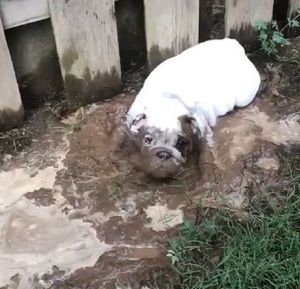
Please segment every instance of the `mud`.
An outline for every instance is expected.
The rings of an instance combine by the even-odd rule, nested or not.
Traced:
[[[64,100],[55,100],[47,103],[41,108],[28,111],[25,110],[25,114],[24,121],[22,127],[16,128],[8,131],[0,132],[0,165],[2,166],[4,158],[10,158],[22,151],[32,143],[32,140],[37,139],[43,135],[44,135],[48,126],[56,122],[56,120],[61,118],[62,114],[65,113],[67,108]]]
[[[293,75],[278,75],[278,68],[275,73],[269,73],[269,86],[266,92],[245,109],[239,109],[219,119],[214,131],[212,148],[206,147],[202,153],[199,167],[191,167],[172,180],[164,181],[153,180],[133,168],[130,163],[130,155],[118,147],[120,122],[134,98],[141,83],[136,83],[115,98],[87,106],[62,119],[54,119],[45,126],[40,134],[33,134],[29,144],[19,152],[3,154],[0,176],[0,288],[128,288],[123,284],[130,284],[135,289],[145,285],[149,288],[165,288],[169,280],[166,250],[168,240],[178,232],[178,226],[186,219],[194,219],[195,207],[206,208],[226,208],[242,215],[249,200],[249,194],[271,191],[283,192],[286,181],[283,177],[286,173],[278,154],[282,147],[300,146],[299,102],[299,92],[292,81]],[[284,103],[278,102],[274,89],[281,94],[289,90],[292,97],[284,99]]]
[[[212,166],[213,170],[206,165],[202,167],[202,176],[196,171],[168,183],[159,183],[151,181],[131,167],[124,152],[115,151],[115,120],[122,117],[133,98],[122,95],[111,101],[91,106],[78,118],[78,114],[48,129],[45,137],[38,140],[24,153],[5,162],[4,169],[0,175],[1,186],[0,195],[1,225],[1,268],[1,285],[8,285],[11,277],[18,273],[20,277],[18,288],[29,288],[34,280],[43,288],[54,286],[55,281],[67,289],[67,278],[76,279],[76,284],[86,284],[86,276],[92,274],[89,281],[94,287],[107,288],[114,286],[118,276],[122,278],[133,275],[141,270],[156,268],[165,263],[165,257],[161,252],[174,228],[183,222],[184,216],[189,216],[192,208],[191,204],[200,201],[207,206],[218,206],[225,203],[240,209],[245,199],[243,193],[250,182],[240,170],[239,161],[262,146],[263,141],[266,150],[270,150],[275,145],[300,142],[300,131],[299,116],[292,115],[282,119],[274,119],[266,113],[259,102],[243,110],[236,111],[220,121],[214,132],[214,148],[210,151],[204,152],[202,161]],[[275,155],[266,157],[263,150],[260,157],[253,165],[265,170],[278,170],[279,166]],[[63,271],[63,275],[45,284],[42,276],[54,266]],[[84,267],[91,267],[77,271]]]

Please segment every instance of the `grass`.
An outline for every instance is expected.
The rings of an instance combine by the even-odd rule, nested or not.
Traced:
[[[120,200],[122,199],[123,191],[121,186],[116,182],[112,181],[108,187],[109,197],[110,199],[115,200],[115,201]]]
[[[297,173],[290,176],[293,183],[293,189],[277,208],[256,207],[249,210],[249,220],[241,222],[227,212],[217,211],[198,225],[190,222],[185,222],[180,234],[180,238],[169,242],[168,256],[178,280],[180,288],[199,289],[205,288],[214,289],[287,289],[300,288],[300,177],[299,167],[292,170]]]

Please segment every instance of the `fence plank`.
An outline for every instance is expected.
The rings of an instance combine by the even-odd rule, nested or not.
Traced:
[[[292,17],[297,11],[300,7],[300,0],[289,0],[288,16],[288,17]]]
[[[52,24],[54,32],[59,58],[67,99],[72,110],[82,105],[106,98],[113,95],[119,90],[121,82],[121,75],[118,43],[116,21],[114,13],[114,0],[67,0],[63,1],[49,0],[49,4]]]
[[[8,48],[6,41],[1,19],[0,20],[0,130],[8,129],[13,127],[17,125],[22,122],[23,118],[23,108],[21,99],[12,63]]]
[[[44,19],[49,18],[48,0],[0,0],[0,13],[4,29],[6,29],[26,24]]]
[[[244,0],[226,0],[225,27],[225,35],[228,37],[237,38],[241,43],[246,44],[250,44],[256,42],[256,38],[255,27],[257,21],[263,21],[268,23],[272,20],[273,8],[274,0],[250,0],[252,1]]]
[[[198,43],[199,33],[199,0],[144,0],[145,12],[145,21],[146,37],[148,57],[149,66],[151,70],[164,60],[179,53],[185,49]]]

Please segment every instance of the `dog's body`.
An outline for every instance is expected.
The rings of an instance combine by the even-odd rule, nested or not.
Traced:
[[[257,70],[247,57],[243,47],[235,40],[229,39],[206,41],[186,50],[180,54],[165,61],[155,68],[145,81],[144,85],[129,110],[127,116],[127,124],[130,134],[138,136],[141,154],[148,158],[148,166],[153,166],[150,172],[155,168],[160,169],[165,168],[159,176],[165,177],[175,173],[186,161],[192,149],[192,138],[197,137],[198,139],[205,136],[207,131],[216,124],[217,117],[224,115],[236,107],[243,107],[248,105],[254,98],[260,86],[260,76]],[[189,125],[190,129],[188,138],[186,130]]]

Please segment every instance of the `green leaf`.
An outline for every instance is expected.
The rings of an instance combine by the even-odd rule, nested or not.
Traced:
[[[267,26],[265,22],[261,21],[257,21],[256,24],[256,30],[260,31],[261,30],[267,30]]]
[[[263,30],[261,30],[259,34],[258,39],[261,41],[266,40],[268,38],[268,34]]]
[[[271,23],[273,29],[279,30],[278,24],[276,20],[273,20]]]
[[[298,20],[294,19],[292,19],[288,18],[288,27],[292,28],[297,27],[299,27],[300,25]]]
[[[300,25],[299,21],[294,19],[293,22],[293,27],[300,27]]]
[[[272,39],[275,43],[280,44],[285,44],[286,40],[284,37],[284,36],[281,32],[275,31],[274,30],[272,37]]]
[[[122,197],[122,187],[117,183],[113,181],[112,181],[110,185],[108,187],[109,197],[115,200],[120,200]]]
[[[288,40],[284,37],[283,33],[279,32],[273,32],[273,35],[272,40],[276,43],[282,45],[289,45],[291,44],[289,40]]]
[[[207,220],[203,222],[202,227],[203,231],[209,235],[207,236],[211,236],[215,234],[216,234],[216,233],[218,229],[217,225],[214,223],[216,222],[208,221]]]
[[[170,258],[171,260],[172,265],[173,265],[179,261],[179,259],[175,251],[170,249],[166,252],[168,252],[166,256]]]
[[[275,45],[272,41],[268,40],[264,41],[263,41],[261,45],[261,49],[268,55],[274,55],[278,53],[278,51]]]
[[[287,39],[285,39],[285,41],[284,45],[291,45],[291,42]]]

